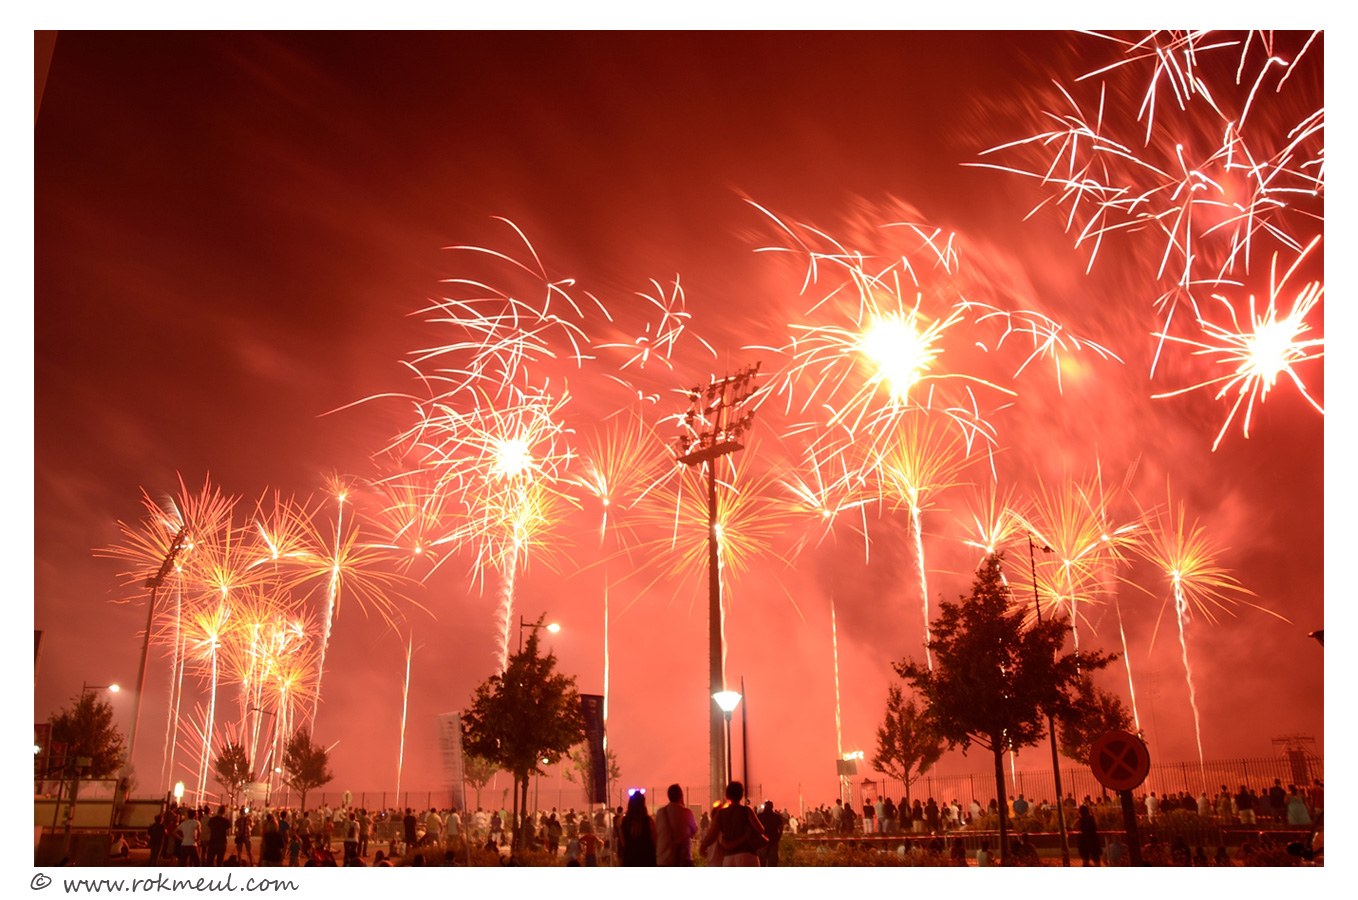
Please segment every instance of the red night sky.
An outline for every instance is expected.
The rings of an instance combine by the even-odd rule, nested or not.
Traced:
[[[1324,755],[1323,649],[1306,634],[1324,626],[1324,419],[1284,375],[1242,434],[1243,409],[1212,451],[1231,404],[1208,389],[1152,399],[1221,375],[1221,363],[1168,342],[1151,377],[1166,288],[1163,229],[1109,233],[1092,264],[1056,201],[1024,219],[1055,187],[970,163],[1034,164],[1020,152],[982,157],[983,151],[1054,127],[1042,110],[1068,111],[1053,78],[1094,111],[1098,86],[1074,79],[1120,58],[1115,44],[1078,34],[977,32],[706,33],[59,33],[34,131],[34,626],[46,635],[34,689],[34,721],[47,720],[87,683],[135,684],[145,593],[119,586],[125,564],[95,555],[142,518],[141,500],[210,481],[249,508],[272,491],[325,503],[326,473],[375,479],[374,455],[415,422],[411,353],[462,339],[418,311],[456,291],[445,279],[499,277],[507,271],[455,244],[527,255],[502,216],[527,234],[549,275],[599,299],[616,321],[590,338],[633,344],[656,309],[639,296],[680,281],[691,318],[671,361],[623,372],[616,348],[585,367],[548,359],[532,371],[569,387],[573,448],[626,396],[602,367],[645,382],[642,417],[670,440],[688,387],[758,360],[771,378],[788,365],[792,326],[857,300],[840,296],[812,315],[833,275],[803,289],[805,260],[756,250],[795,244],[761,209],[824,233],[884,269],[905,252],[898,221],[926,222],[954,238],[977,302],[1040,312],[1119,359],[1068,346],[1058,366],[1046,356],[1017,371],[1030,350],[976,326],[945,338],[938,368],[980,374],[972,392],[994,432],[993,456],[934,493],[920,520],[930,606],[967,592],[980,552],[964,543],[975,491],[994,486],[1026,498],[1095,476],[1125,489],[1110,510],[1121,521],[1172,498],[1219,548],[1215,561],[1253,594],[1215,618],[1190,617],[1186,629],[1206,759],[1273,756],[1273,736],[1310,734]],[[896,659],[922,656],[921,596],[907,512],[869,511],[867,555],[850,514],[817,544],[816,521],[773,517],[766,550],[730,583],[727,678],[747,686],[749,780],[780,806],[833,801],[837,752],[834,605],[843,750],[872,750]],[[671,573],[672,550],[638,517],[630,556],[599,551],[597,503],[564,514],[516,582],[514,614],[563,624],[547,641],[584,693],[603,692],[603,590],[609,584],[609,739],[628,785],[707,784],[706,577],[700,568]],[[344,599],[327,652],[316,738],[333,745],[334,791],[395,791],[407,641],[413,640],[401,789],[438,790],[444,783],[433,717],[461,707],[496,666],[498,574],[476,583],[466,550],[408,589],[393,621]],[[1143,731],[1157,761],[1194,762],[1198,755],[1171,588],[1163,570],[1132,562],[1081,610],[1080,647],[1122,653],[1116,610],[1121,609]],[[1131,66],[1109,73],[1105,126],[1144,156],[1177,139],[1192,153],[1222,136],[1219,118],[1166,113],[1149,148],[1135,113],[1150,70]],[[1322,105],[1323,38],[1280,91],[1262,92],[1243,132],[1264,147]],[[786,498],[777,480],[796,467],[795,413],[781,396],[763,406],[741,464],[771,501]],[[159,646],[154,649],[135,763],[144,793],[159,788],[171,671]],[[1266,299],[1273,244],[1263,236],[1231,297],[1244,320],[1248,293]],[[939,773],[987,773],[987,757],[948,753]],[[1325,405],[1323,360],[1296,366],[1311,396]],[[1119,660],[1098,681],[1127,700],[1128,676]],[[1324,224],[1301,216],[1284,220],[1304,245]],[[1045,744],[1019,755],[1020,770],[1050,766]],[[112,701],[124,731],[133,715],[130,689]],[[1277,53],[1294,59],[1307,35],[1287,34]],[[1180,304],[1170,332],[1191,334],[1191,310]],[[1027,547],[1013,544],[1007,564],[1021,580]],[[1293,279],[1322,271],[1323,242]],[[234,687],[222,686],[218,703],[237,721]],[[185,704],[205,700],[203,682],[189,678]],[[1323,307],[1315,308],[1306,338],[1323,336]],[[1226,315],[1204,289],[1204,314]],[[556,806],[556,777],[541,785]]]

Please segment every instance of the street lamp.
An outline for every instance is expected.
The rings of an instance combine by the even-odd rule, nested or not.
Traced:
[[[82,682],[82,689],[81,694],[82,700],[85,693],[89,691],[107,690],[111,693],[118,693],[121,689],[118,684],[102,685],[89,685]]]
[[[724,791],[725,784],[729,784],[731,769],[731,749],[730,726],[732,713],[743,697],[739,692],[724,690],[712,694],[714,700],[724,715],[726,748],[724,778],[724,783],[720,789]]]
[[[551,623],[543,626],[540,622],[531,624],[525,622],[522,615],[520,615],[519,630],[519,645],[518,650],[522,653],[523,645],[523,632],[525,628],[531,631],[535,631],[539,629],[544,629],[552,633],[557,633],[561,630],[561,626],[557,623]]]
[[[1056,732],[1053,720],[1049,712],[1047,716],[1052,757],[1057,816],[1061,840],[1062,866],[1070,867],[1070,851],[1064,813],[1063,795],[1060,777]],[[1027,536],[1032,576],[1036,618],[1037,623],[1041,625],[1040,601],[1038,591],[1035,561],[1035,546],[1031,531]],[[1041,548],[1045,553],[1054,552],[1052,548],[1044,544]]]

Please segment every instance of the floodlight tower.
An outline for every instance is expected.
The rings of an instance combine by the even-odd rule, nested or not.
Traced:
[[[677,461],[690,466],[705,466],[707,471],[709,532],[709,695],[710,800],[716,802],[723,798],[729,774],[723,752],[725,715],[713,697],[725,691],[722,657],[722,614],[717,486],[716,465],[719,458],[744,448],[741,441],[752,424],[754,411],[745,412],[742,407],[758,389],[754,383],[760,364],[756,363],[732,375],[713,380],[705,387],[695,387],[689,390],[690,407],[683,420],[685,431],[678,439]]]

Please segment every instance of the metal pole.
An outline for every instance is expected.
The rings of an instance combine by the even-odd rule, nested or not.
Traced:
[[[731,769],[731,747],[730,724],[731,712],[724,712],[725,734],[726,752],[725,763],[728,773]]]
[[[1049,714],[1047,718],[1049,729],[1057,811],[1057,817],[1061,840],[1062,866],[1070,867],[1070,851],[1065,819],[1063,797],[1060,776],[1056,733],[1053,719]],[[1031,533],[1029,531],[1028,538],[1037,624],[1041,624],[1040,608],[1035,561],[1035,551]]]
[[[724,795],[724,789],[729,780],[729,747],[725,761],[721,756],[724,724],[729,720],[729,714],[724,715],[712,695],[725,690],[722,663],[722,612],[715,467],[718,460],[714,457],[707,461],[708,480],[709,550],[708,556],[709,578],[709,692],[710,718],[709,726],[711,801],[719,801]]]
[[[750,786],[748,775],[748,754],[747,731],[747,719],[746,715],[747,705],[747,700],[745,696],[745,686],[742,674],[741,679],[741,689],[742,701],[741,705],[742,715],[742,778],[748,797]]]

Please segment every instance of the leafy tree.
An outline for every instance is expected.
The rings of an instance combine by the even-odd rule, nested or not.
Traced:
[[[572,783],[582,784],[587,797],[594,797],[594,774],[590,750],[587,743],[580,743],[565,754],[569,764],[563,773],[566,780]],[[610,749],[605,750],[607,784],[616,785],[620,780],[620,770],[615,753]]]
[[[1108,731],[1130,731],[1134,721],[1118,696],[1095,686],[1089,673],[1081,673],[1078,685],[1078,691],[1072,712],[1057,719],[1057,731],[1061,753],[1086,765],[1089,761],[1090,751],[1095,740]]]
[[[1000,813],[1000,852],[1003,863],[1010,864],[1007,805],[1003,798],[1003,751],[1034,745],[1045,736],[1045,717],[1071,717],[1076,703],[1074,696],[1082,672],[1103,668],[1112,660],[1101,653],[1075,653],[1058,655],[1069,627],[1064,618],[1051,618],[1024,630],[1022,606],[1013,604],[1009,588],[1000,575],[1000,556],[990,556],[982,566],[969,598],[964,596],[959,603],[941,603],[929,646],[936,662],[932,671],[909,659],[892,665],[901,677],[912,683],[927,705],[922,720],[952,747],[960,746],[965,754],[973,741],[993,754]]]
[[[300,808],[305,813],[305,801],[307,792],[330,782],[334,777],[329,768],[329,754],[325,748],[313,745],[310,733],[305,729],[299,729],[286,743],[282,760],[283,782],[301,795]]]
[[[85,772],[86,776],[93,779],[103,779],[115,775],[123,764],[124,739],[113,724],[113,709],[110,703],[97,697],[94,693],[87,691],[77,698],[73,698],[71,706],[51,717],[51,741],[66,743],[68,759],[88,757],[91,761]]]
[[[481,756],[512,774],[514,781],[513,814],[513,847],[518,850],[522,844],[520,810],[526,810],[530,775],[543,771],[539,764],[555,765],[572,746],[583,740],[585,730],[583,713],[574,677],[555,674],[556,658],[551,652],[544,657],[538,655],[538,629],[533,629],[524,649],[509,657],[504,673],[490,677],[476,688],[469,709],[463,714],[464,746],[467,753]]]
[[[910,798],[910,786],[924,775],[941,757],[944,751],[944,742],[925,722],[913,697],[906,703],[900,686],[890,685],[884,720],[877,730],[877,749],[870,761],[875,770],[905,784],[907,803]]]
[[[481,792],[499,770],[499,766],[487,759],[473,754],[464,754],[463,767],[464,780],[473,787],[476,796],[475,807],[481,809]]]
[[[214,761],[214,777],[227,791],[227,805],[233,809],[236,805],[236,798],[244,785],[255,780],[255,775],[251,768],[246,748],[239,742],[228,742],[220,750]]]

